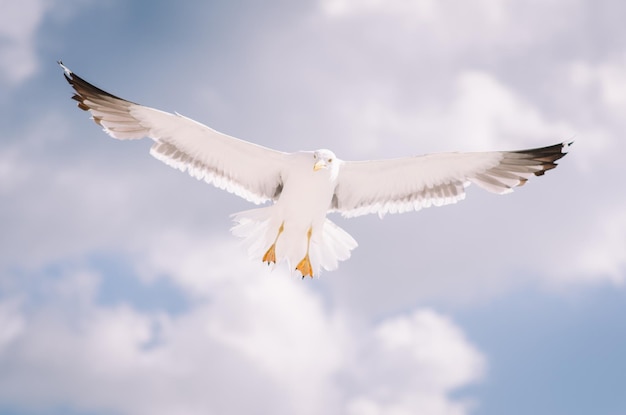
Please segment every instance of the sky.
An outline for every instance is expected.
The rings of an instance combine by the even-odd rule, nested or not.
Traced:
[[[289,414],[406,415],[626,414],[626,195],[623,133],[626,129],[626,3],[615,0],[421,0],[191,1],[0,0],[0,391],[0,415]],[[150,139],[121,142],[110,138],[78,108],[57,64],[59,59],[82,77],[118,96],[166,111],[176,111],[230,135],[284,151],[330,148],[343,160],[376,159],[445,151],[517,150],[576,140],[558,168],[503,197],[469,186],[464,202],[400,215],[330,218],[353,235],[360,245],[337,270],[301,281],[283,267],[273,270],[250,260],[230,230],[230,214],[253,207],[245,201],[170,168],[149,155]]]

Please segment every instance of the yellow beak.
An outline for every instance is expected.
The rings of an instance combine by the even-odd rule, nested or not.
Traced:
[[[327,167],[327,165],[325,161],[323,160],[318,160],[314,165],[313,169],[314,171],[318,171],[319,170]]]

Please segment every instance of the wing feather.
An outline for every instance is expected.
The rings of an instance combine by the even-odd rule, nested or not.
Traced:
[[[94,86],[75,74],[59,62],[64,70],[66,79],[75,91],[74,100],[78,102],[78,107],[91,113],[93,120],[104,129],[106,133],[117,139],[123,140],[149,137],[155,141],[150,151],[151,155],[169,165],[182,171],[186,171],[192,176],[258,204],[276,198],[282,188],[281,171],[284,161],[285,153],[277,151],[223,134],[182,115],[165,112],[122,99]]]
[[[444,153],[396,159],[353,162],[343,162],[338,178],[337,185],[333,199],[332,208],[348,218],[376,212],[381,216],[387,213],[400,213],[432,206],[440,206],[456,202],[465,198],[465,189],[471,182],[488,191],[499,194],[511,192],[513,188],[524,185],[531,176],[539,176],[556,167],[556,161],[565,155],[570,143],[562,143],[551,146],[519,151],[503,151],[468,153]]]

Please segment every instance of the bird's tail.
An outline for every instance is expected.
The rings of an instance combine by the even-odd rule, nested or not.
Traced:
[[[293,228],[286,224],[282,233],[276,241],[277,234],[282,223],[280,219],[276,219],[276,215],[272,215],[274,206],[269,206],[236,213],[232,215],[235,224],[231,230],[235,236],[241,237],[250,257],[254,260],[262,260],[270,246],[275,242],[276,265],[285,260],[292,271],[306,253],[307,237],[307,228]],[[315,276],[319,275],[320,269],[333,270],[338,267],[339,262],[349,258],[353,249],[358,245],[354,238],[344,230],[326,218],[319,229],[313,229],[309,250],[309,257]]]

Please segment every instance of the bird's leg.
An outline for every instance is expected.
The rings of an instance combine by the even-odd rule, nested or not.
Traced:
[[[296,267],[296,271],[297,270],[301,272],[303,278],[308,275],[312,278],[313,276],[313,272],[309,257],[310,240],[312,233],[312,227],[309,227],[309,229],[307,232],[307,248],[305,256],[299,263]]]
[[[268,265],[273,264],[271,263],[276,263],[276,252],[275,254],[276,243],[279,237],[284,230],[284,222],[282,222],[278,230],[278,232],[276,237],[273,243],[264,255],[262,261],[268,263]]]

